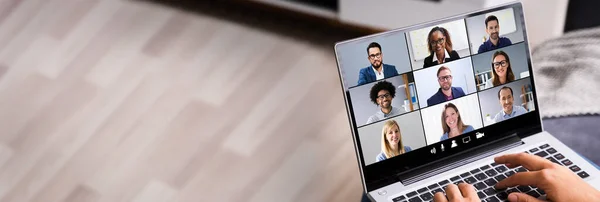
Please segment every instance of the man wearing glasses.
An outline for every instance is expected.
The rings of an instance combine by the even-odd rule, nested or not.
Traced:
[[[392,106],[392,101],[395,96],[396,91],[394,85],[387,81],[380,81],[373,86],[370,91],[370,100],[381,108],[373,115],[368,118],[366,124],[368,124],[389,118],[395,116],[400,115],[403,111],[402,109],[398,108]]]
[[[441,66],[437,72],[437,78],[440,87],[437,93],[436,93],[427,100],[427,105],[430,106],[445,102],[454,99],[465,96],[463,89],[459,87],[452,87],[452,79],[451,70],[445,66]]]
[[[369,63],[370,61],[371,66],[367,67],[361,69],[359,73],[358,85],[361,85],[379,80],[391,77],[398,75],[396,68],[392,65],[383,64],[383,55],[381,47],[378,43],[372,41],[367,48],[368,57]]]
[[[509,38],[503,37],[499,37],[499,22],[497,17],[493,15],[489,15],[485,20],[486,28],[486,32],[489,36],[489,39],[482,44],[478,49],[478,53],[481,53],[512,45],[512,43]]]

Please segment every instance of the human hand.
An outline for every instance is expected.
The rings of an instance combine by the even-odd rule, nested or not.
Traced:
[[[460,183],[458,186],[454,184],[449,184],[446,188],[446,196],[441,192],[437,192],[434,196],[434,202],[480,202],[480,200],[477,194],[475,189],[472,185],[465,183]]]
[[[505,164],[510,168],[521,166],[525,167],[530,172],[519,172],[501,181],[496,184],[496,189],[502,189],[519,185],[528,186],[534,186],[546,192],[548,200],[556,202],[571,201],[600,201],[600,192],[585,182],[578,176],[567,168],[535,155],[524,153],[519,153],[500,156],[495,158],[495,162],[499,164]],[[541,200],[523,193],[519,193],[515,192],[510,194],[508,198],[510,202],[540,202]]]

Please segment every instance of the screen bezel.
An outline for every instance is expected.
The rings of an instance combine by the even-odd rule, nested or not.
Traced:
[[[402,180],[396,177],[403,173],[409,172],[423,167],[431,163],[445,159],[475,147],[497,140],[506,135],[515,134],[520,138],[524,138],[543,131],[532,64],[528,38],[525,23],[525,19],[522,5],[519,1],[482,10],[454,16],[438,20],[407,27],[401,28],[353,39],[336,43],[334,48],[340,81],[342,88],[348,116],[351,127],[352,135],[360,170],[364,188],[367,192],[379,188],[384,184],[390,184]],[[528,67],[530,72],[531,85],[534,98],[535,110],[514,118],[478,129],[460,136],[425,146],[405,154],[366,166],[363,158],[363,154],[358,135],[358,126],[355,122],[353,109],[351,105],[349,93],[349,88],[344,81],[343,74],[338,55],[338,45],[344,44],[379,36],[400,32],[405,34],[411,31],[431,26],[461,19],[465,20],[468,18],[508,8],[518,8],[521,12],[514,15],[521,18],[523,37],[523,41],[526,50]],[[466,136],[470,136],[475,137],[475,133],[485,133],[484,138],[478,139],[467,145],[460,145],[442,154],[431,154],[430,149],[435,148],[439,148],[441,144],[447,145],[453,141]],[[476,55],[472,54],[469,57]]]

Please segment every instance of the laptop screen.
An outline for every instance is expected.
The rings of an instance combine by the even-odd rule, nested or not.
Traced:
[[[335,50],[347,107],[358,155],[366,181],[409,170],[510,134],[522,136],[541,131],[541,127],[531,70],[531,64],[521,4],[511,5],[456,17],[403,29],[396,30],[338,43]]]

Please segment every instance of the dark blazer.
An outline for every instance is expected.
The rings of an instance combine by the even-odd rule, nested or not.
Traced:
[[[438,65],[438,61],[433,62],[434,53],[433,55],[433,53],[424,59],[424,63],[423,68],[425,68],[433,66]],[[460,59],[460,57],[457,52],[453,50],[453,51],[449,53],[450,57],[451,58],[446,58],[444,59],[444,63],[459,59]]]
[[[440,88],[437,93],[436,93],[428,99],[427,100],[427,106],[430,106],[445,102],[446,102],[446,98],[444,94],[442,92],[441,88]],[[451,87],[453,99],[456,99],[465,95],[464,91],[459,87]]]
[[[358,84],[356,85],[360,85],[376,81],[376,77],[375,73],[372,69],[372,65],[364,68],[360,69],[359,74]],[[388,78],[391,77],[399,75],[394,65],[390,65],[384,64],[383,65],[384,78]]]

